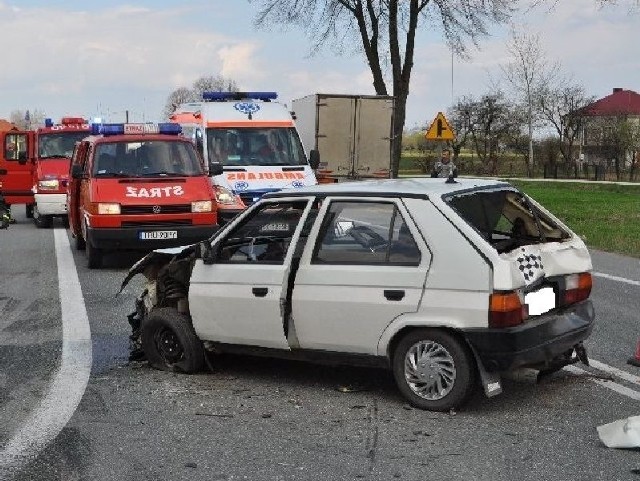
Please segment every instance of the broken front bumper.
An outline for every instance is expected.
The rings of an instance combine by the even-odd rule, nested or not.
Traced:
[[[590,335],[595,317],[594,309],[591,300],[587,300],[538,317],[516,327],[497,329],[470,329],[462,331],[487,371],[491,372],[511,370],[522,367],[543,369],[552,364],[553,360],[571,350]]]

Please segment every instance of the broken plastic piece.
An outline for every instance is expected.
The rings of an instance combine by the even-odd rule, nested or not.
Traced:
[[[636,448],[640,447],[640,416],[634,416],[619,420],[597,427],[598,433],[602,442],[609,448]]]

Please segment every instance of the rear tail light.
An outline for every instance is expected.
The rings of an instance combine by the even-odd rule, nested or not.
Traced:
[[[586,272],[587,273],[574,274],[566,277],[565,284],[565,291],[563,301],[563,305],[568,305],[585,300],[589,297],[592,287],[592,277],[590,273]]]
[[[499,328],[512,327],[521,324],[527,317],[527,306],[520,301],[519,295],[516,292],[510,291],[508,292],[499,292],[491,294],[490,299],[489,322],[489,327],[494,328]]]

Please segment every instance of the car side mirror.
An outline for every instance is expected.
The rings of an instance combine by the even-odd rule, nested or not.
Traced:
[[[72,165],[71,176],[74,179],[79,179],[83,178],[84,173],[82,165],[77,164]]]
[[[199,257],[203,259],[203,264],[208,265],[215,264],[217,256],[216,257],[216,252],[213,248],[210,240],[206,240],[201,242],[198,246],[198,253]]]
[[[209,171],[208,175],[211,176],[217,176],[223,174],[223,167],[221,163],[217,162],[210,162],[209,165]]]
[[[317,170],[319,166],[320,162],[320,154],[318,150],[314,149],[312,149],[309,154],[309,163],[311,167],[313,170]]]

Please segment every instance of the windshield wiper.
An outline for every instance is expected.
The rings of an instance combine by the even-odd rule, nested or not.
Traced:
[[[156,172],[150,172],[142,173],[141,176],[146,177],[180,177],[185,176],[185,174],[177,173],[175,172],[160,171]]]
[[[114,178],[119,177],[117,178],[125,177],[129,178],[130,177],[137,177],[137,175],[131,173],[115,172],[106,172],[102,173],[98,173],[94,174],[95,176],[106,177],[112,177]]]
[[[67,159],[70,158],[65,155],[61,154],[55,154],[53,155],[41,156],[38,158],[42,159],[59,158],[63,158]]]

